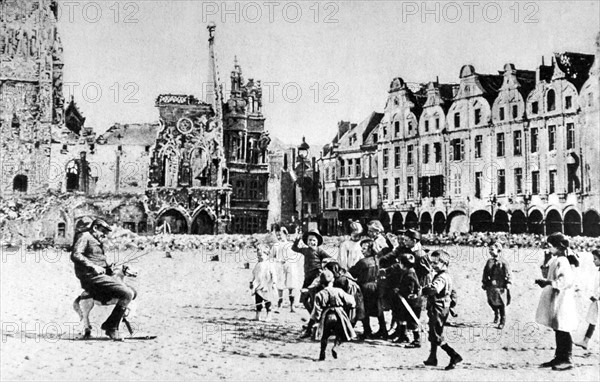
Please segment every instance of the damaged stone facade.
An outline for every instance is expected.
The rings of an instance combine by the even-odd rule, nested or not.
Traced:
[[[270,175],[268,153],[267,149],[271,140],[264,127],[265,118],[262,113],[262,91],[261,82],[250,79],[245,84],[240,65],[236,62],[235,67],[231,74],[231,94],[229,100],[223,105],[224,133],[224,140],[225,154],[229,171],[229,182],[232,188],[231,203],[231,233],[237,233],[248,234],[266,231],[269,211],[268,184]]]
[[[56,29],[56,1],[22,0],[7,0],[0,3],[0,159],[0,197],[24,196],[41,192],[48,188],[48,173],[51,167],[50,154],[51,132],[53,128],[62,125],[64,100],[62,90],[62,44]]]
[[[214,25],[209,25],[209,82],[214,83],[214,91],[204,103],[191,96],[167,94],[157,97],[159,123],[116,124],[99,136],[86,123],[73,98],[66,105],[62,93],[63,50],[57,28],[57,3],[52,0],[1,1],[0,48],[0,105],[1,181],[0,198],[16,205],[0,212],[0,222],[12,221],[12,230],[18,233],[20,221],[30,228],[32,237],[44,236],[68,242],[77,220],[86,215],[104,217],[111,223],[120,225],[138,233],[168,232],[186,234],[250,233],[266,232],[268,209],[267,184],[269,179],[268,134],[264,129],[264,117],[261,110],[262,92],[260,81],[244,80],[237,62],[232,76],[233,90],[229,100],[224,102],[218,76],[214,48]],[[45,199],[55,197],[77,198],[77,203],[65,202],[37,216],[34,211],[46,204]],[[30,213],[20,216],[21,205],[33,204]],[[109,206],[97,207],[99,201],[111,201]]]

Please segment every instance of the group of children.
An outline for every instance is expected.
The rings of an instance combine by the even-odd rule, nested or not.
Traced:
[[[412,230],[404,230],[385,235],[382,224],[375,219],[369,223],[366,237],[362,236],[362,226],[358,223],[351,223],[352,232],[349,239],[341,245],[338,257],[334,258],[322,249],[323,237],[315,230],[306,232],[292,243],[287,240],[287,231],[283,228],[277,232],[278,242],[270,248],[259,247],[259,262],[254,269],[251,287],[256,303],[256,320],[260,319],[263,304],[267,312],[266,320],[271,320],[271,302],[278,298],[278,307],[282,304],[284,290],[289,290],[290,310],[294,312],[295,294],[299,281],[298,263],[302,255],[304,266],[304,279],[302,284],[300,301],[312,316],[300,338],[315,336],[322,344],[319,360],[325,359],[324,350],[328,335],[323,335],[328,322],[335,322],[336,344],[356,338],[353,327],[358,320],[363,324],[363,338],[395,338],[395,342],[410,342],[406,347],[413,348],[420,347],[420,312],[425,309],[428,316],[429,340],[431,347],[430,355],[423,363],[428,366],[437,366],[437,348],[443,349],[451,359],[445,370],[453,369],[463,359],[443,338],[444,327],[456,304],[456,291],[449,273],[450,257],[444,250],[428,251],[421,248],[419,232]],[[574,261],[560,259],[576,258],[568,248],[568,240],[561,233],[548,236],[552,257],[546,259],[544,278],[535,281],[544,289],[536,317],[539,323],[553,328],[556,332],[557,352],[554,360],[541,366],[562,370],[573,367],[571,356],[572,341],[569,333],[573,330],[574,300],[571,302],[572,276],[569,271]],[[500,330],[506,325],[506,308],[511,302],[511,274],[508,262],[502,256],[503,244],[496,242],[489,245],[490,258],[483,268],[482,288],[486,293],[488,302],[494,313],[494,322]],[[587,319],[590,325],[583,341],[575,344],[586,348],[598,321],[598,284],[591,299],[592,303]],[[392,324],[397,330],[389,335],[383,311],[392,310]],[[370,317],[377,317],[380,331],[373,333],[371,329]],[[600,250],[594,252],[594,263],[600,268]],[[408,339],[407,331],[412,332],[412,342]],[[312,331],[314,325],[318,325],[316,335]],[[555,290],[566,291],[566,298],[565,293],[557,294]],[[549,309],[560,305],[564,307],[560,309]],[[274,260],[265,262],[269,256]]]

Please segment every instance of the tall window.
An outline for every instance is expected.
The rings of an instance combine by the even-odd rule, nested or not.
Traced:
[[[441,163],[442,161],[442,152],[441,143],[437,142],[435,143],[434,144],[435,158],[435,162],[437,163]]]
[[[568,192],[568,193],[572,193],[577,191],[580,187],[580,184],[579,179],[577,175],[577,165],[573,164],[567,164]]]
[[[460,161],[464,159],[464,141],[461,139],[453,139],[450,146],[451,152],[451,156],[452,160],[456,161]]]
[[[414,179],[411,175],[410,177],[407,177],[407,198],[410,199],[414,198],[414,182],[413,184]]]
[[[400,147],[396,146],[394,149],[394,165],[396,168],[400,167]]]
[[[500,169],[497,173],[498,180],[497,187],[497,194],[500,195],[504,195],[506,190],[505,183],[505,171],[504,169]]]
[[[455,195],[459,195],[462,193],[461,180],[461,173],[457,172],[453,174],[453,192]]]
[[[497,157],[503,157],[505,154],[505,138],[504,133],[498,133],[497,136]]]
[[[549,126],[548,129],[549,151],[555,150],[556,148],[556,126]]]
[[[482,190],[482,181],[483,179],[482,172],[476,172],[475,175],[475,197],[477,198],[481,198]]]
[[[344,189],[340,189],[339,192],[339,203],[340,209],[344,209],[346,208],[345,191]]]
[[[355,177],[360,177],[361,175],[361,162],[360,158],[355,158]]]
[[[428,163],[429,157],[429,148],[430,148],[429,144],[424,144],[423,147],[423,163],[426,164]]]
[[[538,151],[538,129],[536,128],[531,128],[531,153],[537,153]]]
[[[436,130],[439,130],[440,128],[440,119],[439,117],[435,119],[435,122]]]
[[[523,193],[523,186],[522,188],[523,182],[523,175],[522,168],[515,168],[514,171],[515,192],[514,193],[519,194]]]
[[[345,161],[342,159],[340,159],[340,178],[344,178],[346,176],[345,173]]]
[[[504,121],[505,117],[505,112],[504,107],[501,107],[499,110],[499,119],[500,121]]]
[[[66,235],[66,225],[64,222],[60,222],[59,224],[58,222],[58,237],[63,237],[63,239]]]
[[[426,120],[424,123],[424,130],[425,132],[429,132],[429,120]]]
[[[389,149],[385,148],[384,150],[383,148],[383,169],[387,169],[389,165]]]
[[[400,178],[395,178],[394,181],[394,199],[399,199],[400,197]]]
[[[475,158],[481,158],[482,156],[482,135],[477,135],[475,138],[475,154],[474,152]]]
[[[539,171],[532,171],[532,194],[535,195],[539,194],[540,190],[540,175]]]
[[[352,177],[353,163],[353,159],[348,159],[347,162],[347,171],[346,175],[349,177]]]
[[[412,121],[409,121],[408,124],[408,132],[410,136],[413,132],[413,125]]]
[[[480,110],[479,108],[474,110],[474,121],[475,125],[479,125],[481,122],[481,108]]]
[[[538,101],[534,101],[536,102],[532,102],[532,114],[534,115],[538,114],[539,110],[538,112],[538,105],[539,105]]]
[[[571,109],[572,105],[572,96],[566,96],[565,99],[565,109]]]
[[[388,179],[383,179],[382,188],[382,196],[383,200],[388,200],[389,196],[388,189]]]
[[[348,209],[352,209],[354,208],[353,189],[348,189],[346,190],[347,196],[347,207]]]
[[[512,117],[513,119],[517,119],[518,117],[518,105],[512,105]]]
[[[362,209],[362,205],[361,190],[360,188],[356,188],[354,194],[355,192],[355,204],[354,204],[356,209]]]
[[[408,145],[407,148],[407,165],[412,165],[413,163],[413,145]]]
[[[513,136],[514,150],[514,155],[518,156],[522,155],[522,132],[520,131],[515,131]]]
[[[394,124],[394,131],[395,137],[398,137],[400,134],[400,123],[399,121],[395,121]]]
[[[460,113],[458,112],[454,114],[454,127],[456,128],[460,128]]]
[[[566,127],[567,133],[567,149],[574,149],[575,147],[575,132],[574,123],[567,123]]]
[[[335,208],[337,204],[337,193],[336,191],[332,191],[331,194],[332,207],[334,207]]]
[[[329,208],[330,207],[329,202],[330,204],[329,197],[329,192],[325,192],[324,195],[325,199],[324,200],[324,204],[325,208]]]
[[[555,110],[555,94],[554,90],[550,89],[547,93],[547,111],[551,111]]]
[[[557,170],[550,170],[549,173],[549,183],[548,181],[549,187],[549,193],[552,194],[556,192],[556,184]]]

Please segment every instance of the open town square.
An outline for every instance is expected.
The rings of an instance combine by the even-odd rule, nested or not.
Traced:
[[[296,1],[118,1],[0,0],[0,381],[213,381],[311,380],[316,381],[599,381],[600,373],[600,2],[540,1]]]

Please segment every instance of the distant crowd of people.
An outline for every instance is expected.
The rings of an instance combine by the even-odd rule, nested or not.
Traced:
[[[340,245],[338,257],[334,258],[321,248],[323,238],[316,229],[301,234],[296,232],[294,242],[288,241],[289,235],[285,228],[276,229],[277,242],[269,248],[258,246],[259,261],[253,271],[253,278],[250,286],[255,297],[257,320],[261,319],[261,313],[264,305],[267,321],[272,319],[272,307],[275,302],[281,308],[285,291],[289,294],[290,310],[294,312],[296,290],[300,284],[300,271],[297,260],[300,254],[304,259],[304,277],[300,290],[300,301],[310,314],[310,319],[303,329],[301,338],[312,337],[321,342],[320,361],[326,358],[325,350],[330,326],[336,337],[336,343],[358,339],[379,339],[392,341],[408,348],[421,348],[421,311],[426,311],[428,318],[430,353],[424,364],[428,366],[437,366],[437,348],[444,350],[450,358],[445,370],[452,370],[463,359],[443,337],[444,327],[450,315],[454,315],[458,295],[449,271],[450,255],[442,249],[431,251],[423,248],[421,235],[417,230],[408,229],[386,234],[380,221],[374,220],[368,223],[366,235],[360,223],[351,223],[351,237]],[[573,268],[579,265],[578,256],[570,247],[569,239],[560,232],[547,236],[548,249],[542,270],[542,278],[535,281],[543,290],[536,316],[537,322],[556,330],[556,352],[553,360],[542,365],[557,370],[567,370],[573,367],[571,334],[578,324],[575,306]],[[497,239],[486,243],[490,257],[482,270],[482,286],[494,315],[493,321],[501,331],[506,323],[506,308],[511,302],[511,273],[509,265],[501,254],[506,244]],[[598,320],[599,282],[597,278],[587,319],[590,325],[584,339],[574,344],[587,348]],[[600,269],[600,251],[596,248],[593,252],[595,265]],[[364,331],[359,337],[353,329],[360,320]],[[387,324],[384,313],[391,310],[392,321]],[[372,330],[371,317],[377,318],[377,331]],[[337,357],[334,345],[333,356]]]

